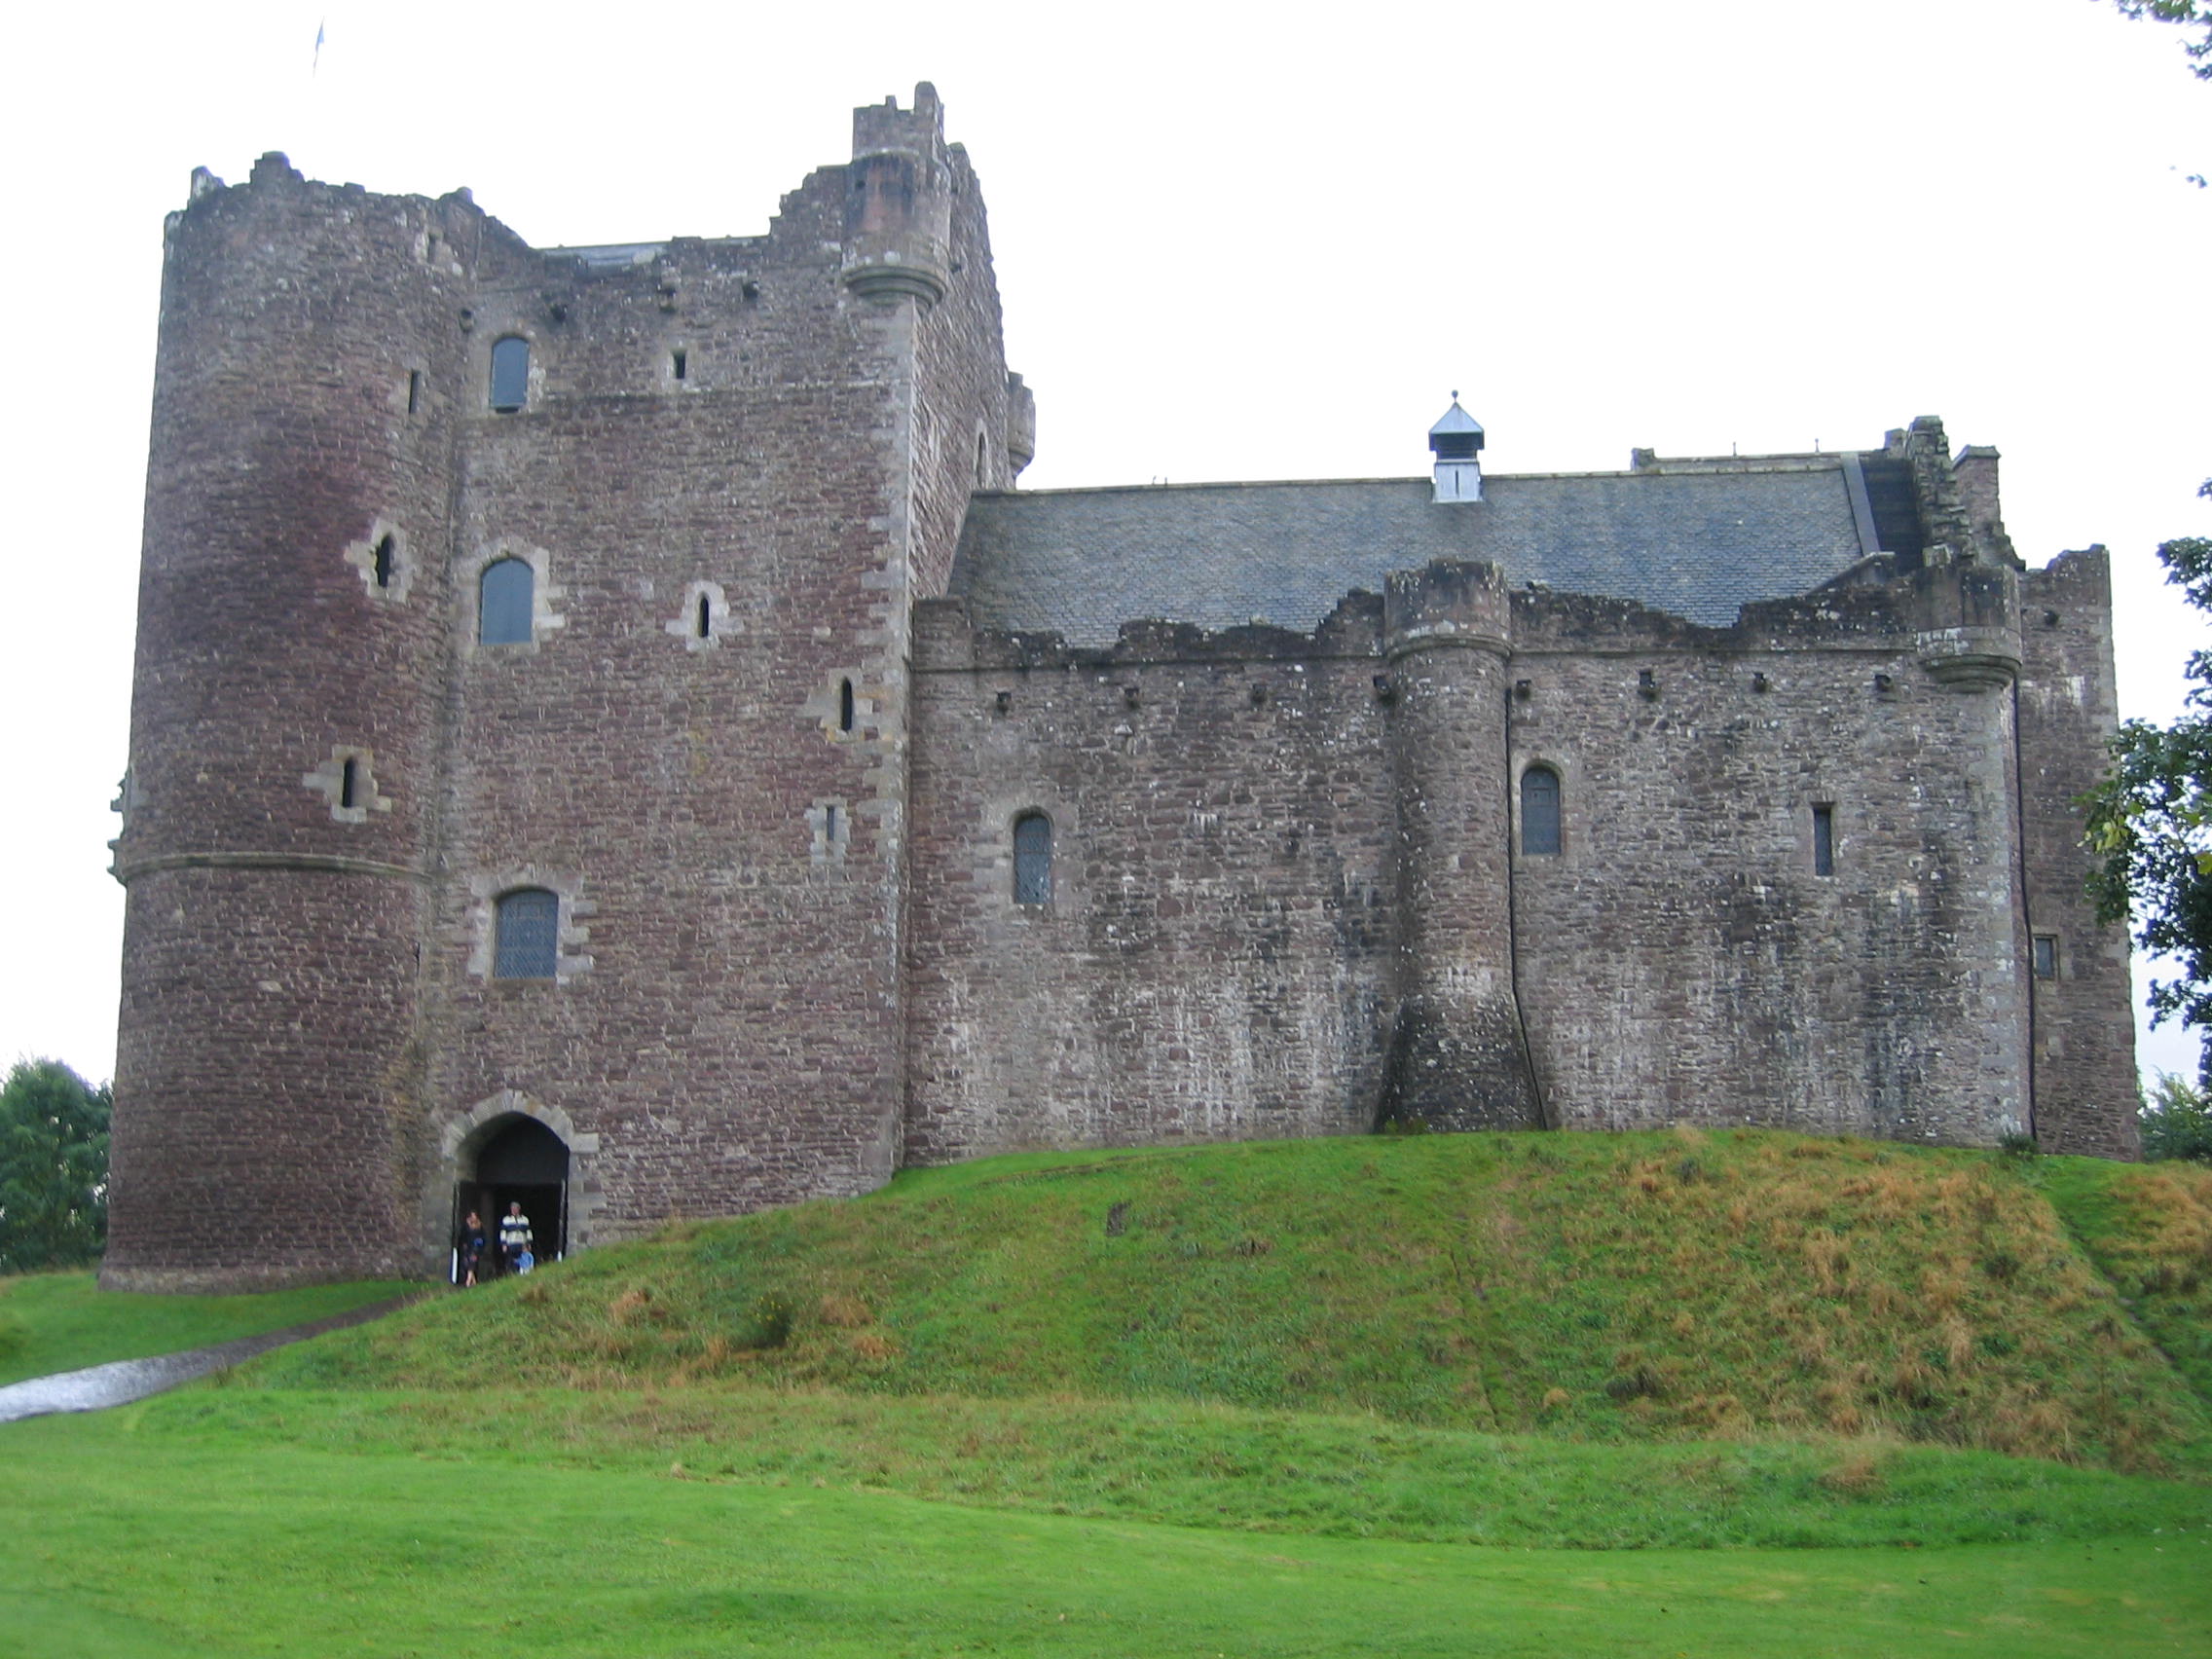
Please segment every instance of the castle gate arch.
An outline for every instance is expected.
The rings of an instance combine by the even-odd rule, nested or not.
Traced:
[[[466,1130],[453,1150],[452,1239],[458,1240],[465,1215],[473,1210],[480,1216],[490,1247],[479,1270],[480,1281],[501,1271],[497,1242],[498,1223],[511,1203],[519,1203],[532,1224],[535,1255],[540,1264],[559,1260],[569,1251],[571,1223],[571,1143],[544,1114],[519,1110],[498,1111]],[[457,1254],[448,1250],[448,1277],[457,1275]]]

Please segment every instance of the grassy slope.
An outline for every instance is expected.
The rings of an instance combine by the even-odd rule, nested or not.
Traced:
[[[47,1374],[210,1345],[315,1319],[402,1293],[413,1287],[394,1281],[367,1281],[243,1296],[175,1296],[100,1292],[91,1272],[0,1276],[0,1384]]]
[[[271,1384],[469,1387],[731,1380],[900,1395],[1136,1397],[1382,1417],[1411,1425],[1612,1440],[1866,1433],[2140,1469],[2204,1471],[2210,1459],[2205,1406],[2162,1357],[2027,1178],[1992,1156],[1766,1133],[1491,1135],[1262,1144],[1100,1158],[1034,1157],[910,1173],[873,1197],[690,1227],[262,1361],[255,1373]],[[756,1353],[762,1297],[785,1298],[796,1318],[787,1346]]]
[[[363,1456],[142,1433],[142,1407],[92,1419],[47,1419],[0,1427],[0,1653],[434,1655],[523,1647],[543,1659],[745,1653],[1156,1655],[2076,1655],[2096,1659],[2202,1650],[2212,1636],[2212,1549],[2201,1532],[2112,1541],[1943,1550],[1545,1552],[1272,1536],[951,1508],[878,1493],[707,1485],[663,1475]]]
[[[2141,1167],[2073,1157],[2041,1161],[2029,1173],[2104,1273],[2119,1287],[2124,1306],[2202,1397],[2212,1401],[2212,1168],[2178,1161]]]

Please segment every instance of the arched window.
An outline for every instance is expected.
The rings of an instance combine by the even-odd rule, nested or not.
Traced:
[[[528,395],[530,349],[527,340],[511,336],[497,340],[492,349],[490,406],[495,413],[517,412],[524,408]]]
[[[504,557],[487,566],[480,576],[479,642],[488,645],[527,643],[533,639],[535,571],[527,561]]]
[[[1026,813],[1016,819],[1014,829],[1014,897],[1017,903],[1043,905],[1051,900],[1051,828],[1050,819],[1041,813]]]
[[[554,978],[558,952],[558,895],[546,889],[525,888],[501,895],[497,902],[497,935],[494,977],[504,978]]]
[[[839,730],[848,734],[854,731],[856,722],[856,710],[855,695],[852,682],[849,678],[841,681],[839,698]]]
[[[711,638],[712,622],[712,603],[709,595],[702,592],[697,599],[695,617],[695,637],[704,640]]]
[[[985,486],[988,474],[988,447],[986,434],[978,431],[977,439],[975,479],[976,487],[979,489]]]
[[[1558,773],[1547,766],[1530,766],[1523,775],[1521,782],[1521,849],[1524,856],[1555,856],[1561,852],[1561,781]]]

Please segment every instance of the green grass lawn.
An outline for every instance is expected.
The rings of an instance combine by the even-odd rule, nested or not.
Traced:
[[[0,1654],[793,1655],[2135,1655],[2212,1651],[2212,1354],[2200,1350],[2212,1256],[2212,1175],[1766,1133],[1416,1137],[1011,1159],[907,1174],[872,1197],[682,1227],[276,1352],[177,1393],[110,1413],[0,1426]],[[99,1297],[85,1274],[0,1282],[21,1371],[161,1350],[312,1317],[396,1289],[375,1284],[251,1298]]]
[[[2212,1486],[1948,1448],[1857,1439],[1597,1444],[1537,1435],[1498,1436],[1349,1418],[1160,1401],[988,1400],[699,1383],[636,1390],[343,1391],[255,1388],[247,1376],[152,1401],[133,1418],[140,1443],[229,1445],[588,1470],[667,1473],[706,1482],[874,1489],[969,1505],[1211,1528],[1354,1538],[1590,1549],[1791,1547],[2040,1542],[2212,1528]]]
[[[1,1652],[13,1654],[424,1656],[518,1649],[538,1659],[728,1654],[1378,1655],[2072,1655],[2197,1654],[2212,1641],[2212,1547],[2201,1530],[2120,1539],[1911,1550],[1547,1551],[1275,1535],[972,1509],[866,1490],[712,1484],[661,1474],[342,1453],[149,1432],[143,1407],[95,1418],[35,1420],[0,1428]]]
[[[205,1346],[316,1319],[417,1288],[395,1281],[365,1281],[241,1296],[171,1296],[99,1291],[91,1272],[0,1276],[0,1384],[62,1371]]]

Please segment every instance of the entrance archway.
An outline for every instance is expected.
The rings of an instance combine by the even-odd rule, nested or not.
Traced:
[[[480,1216],[489,1245],[477,1270],[480,1282],[505,1270],[498,1245],[498,1224],[511,1204],[519,1204],[532,1227],[534,1255],[540,1265],[561,1259],[568,1249],[570,1148],[552,1128],[534,1117],[511,1113],[486,1123],[461,1149],[454,1198],[454,1234],[458,1240],[463,1220],[471,1210]]]

